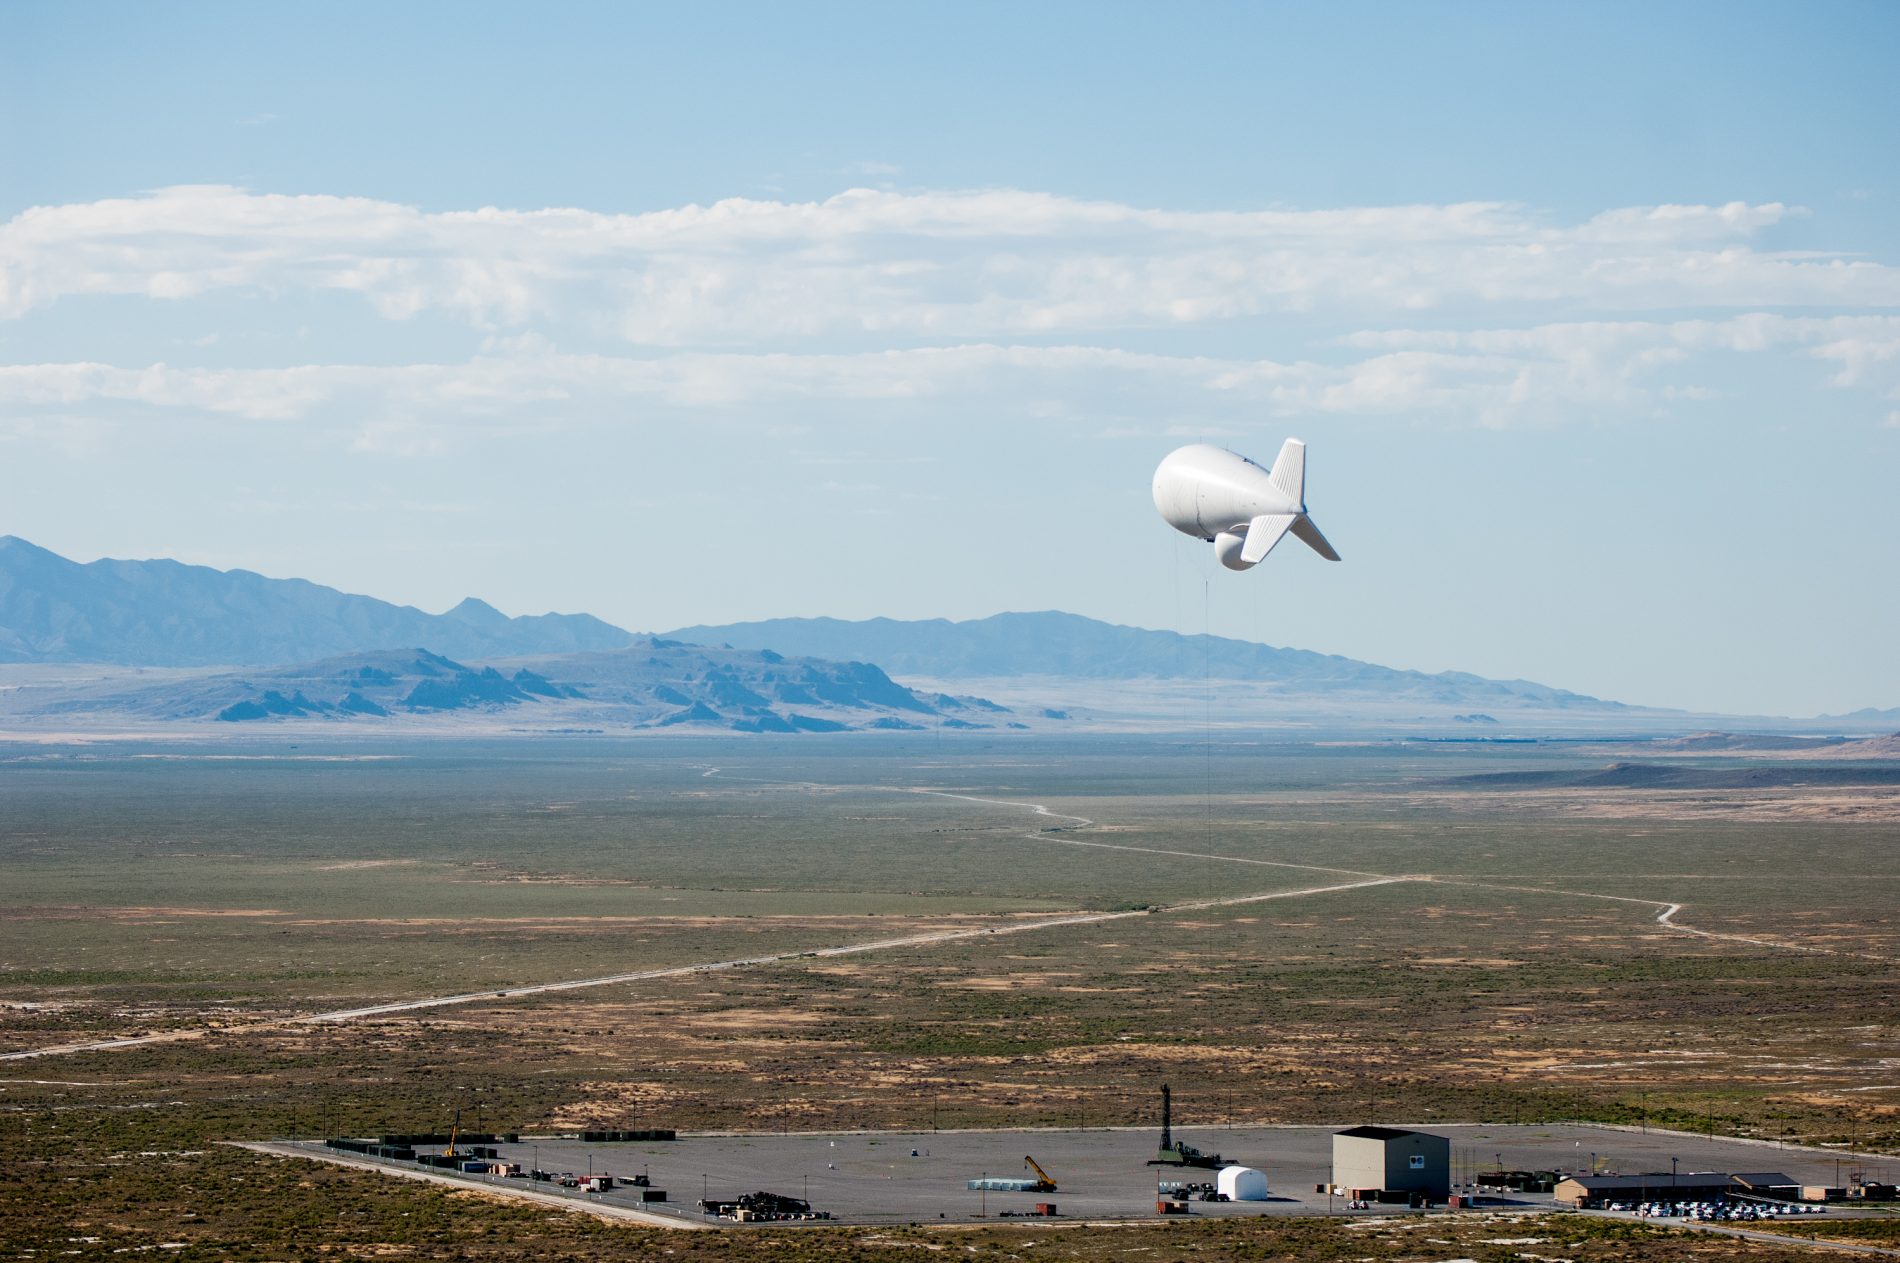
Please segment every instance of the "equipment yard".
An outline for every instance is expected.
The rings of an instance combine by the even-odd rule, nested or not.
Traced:
[[[497,1192],[561,1196],[590,1206],[622,1208],[648,1221],[687,1226],[726,1223],[698,1210],[700,1200],[731,1201],[745,1194],[769,1192],[808,1202],[813,1212],[843,1224],[958,1222],[1037,1217],[1036,1206],[1053,1203],[1061,1221],[1151,1219],[1156,1215],[1156,1181],[1213,1182],[1213,1170],[1146,1164],[1155,1154],[1155,1131],[1149,1127],[1051,1131],[867,1132],[685,1136],[674,1142],[584,1143],[570,1137],[528,1137],[495,1146],[499,1162],[519,1164],[522,1176],[438,1174]],[[1488,1173],[1513,1171],[1585,1174],[1660,1172],[1666,1181],[1673,1161],[1686,1190],[1694,1173],[1781,1171],[1800,1184],[1842,1187],[1852,1174],[1880,1183],[1900,1172],[1900,1160],[1666,1132],[1661,1133],[1583,1125],[1439,1125],[1429,1129],[1451,1139],[1455,1191],[1488,1187]],[[1188,1214],[1205,1218],[1389,1213],[1405,1209],[1387,1204],[1349,1211],[1347,1198],[1315,1190],[1329,1181],[1333,1127],[1237,1127],[1195,1130],[1189,1139],[1267,1174],[1270,1193],[1267,1202],[1189,1201]],[[318,1140],[252,1146],[269,1152],[417,1170],[415,1163],[384,1162],[328,1149]],[[970,1190],[969,1181],[1034,1176],[1024,1157],[1031,1154],[1058,1186],[1054,1192]],[[1477,1193],[1481,1208],[1552,1209],[1558,1205],[1548,1192]],[[615,1177],[616,1187],[599,1193],[560,1186],[559,1175]],[[1886,1211],[1837,1201],[1825,1211],[1834,1218]],[[627,1181],[643,1176],[667,1197],[663,1204],[644,1201],[650,1190]],[[528,1179],[537,1166],[556,1180]]]

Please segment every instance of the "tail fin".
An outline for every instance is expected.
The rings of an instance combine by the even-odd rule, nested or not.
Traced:
[[[1300,439],[1288,438],[1284,443],[1270,471],[1269,480],[1274,487],[1290,498],[1293,504],[1304,510],[1305,456],[1305,444]]]
[[[1309,517],[1301,513],[1292,522],[1289,530],[1325,559],[1332,561],[1340,561],[1341,557],[1333,548]]]

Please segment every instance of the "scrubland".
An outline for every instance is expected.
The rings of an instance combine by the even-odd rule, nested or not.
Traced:
[[[0,749],[0,1053],[151,1032],[173,1041],[0,1062],[0,1132],[13,1156],[0,1249],[92,1253],[161,1246],[265,1258],[410,1252],[478,1258],[626,1256],[915,1257],[920,1243],[1103,1259],[1163,1250],[1206,1257],[1422,1257],[1416,1225],[1371,1231],[1321,1223],[1145,1227],[1099,1235],[994,1229],[759,1238],[653,1234],[236,1152],[217,1142],[260,1135],[441,1129],[459,1107],[497,1131],[632,1126],[770,1128],[1148,1124],[1164,1080],[1183,1119],[1294,1122],[1589,1119],[1868,1147],[1899,1148],[1900,863],[1886,785],[1554,789],[1470,776],[1601,767],[1590,746],[1298,746],[1142,738],[1004,739],[439,742],[369,748],[100,746]],[[1777,1257],[1781,1249],[1540,1220],[1523,1252],[1579,1258]],[[788,952],[773,963],[573,991],[503,996],[332,1025],[296,1025],[297,1016],[362,1005]],[[1521,1257],[1437,1219],[1431,1257]],[[795,955],[848,944],[968,930],[964,937],[838,957]],[[987,933],[1090,910],[1130,915],[1021,933]]]

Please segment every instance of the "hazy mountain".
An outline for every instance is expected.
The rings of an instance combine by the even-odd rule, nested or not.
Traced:
[[[73,562],[16,537],[0,537],[0,662],[80,662],[152,666],[233,665],[297,663],[354,652],[426,644],[453,658],[557,653],[614,648],[628,644],[632,634],[587,615],[548,615],[510,618],[473,597],[440,616],[296,579],[271,579],[243,570],[224,571],[167,560]]]
[[[1621,710],[1621,705],[1527,681],[1498,681],[1460,672],[1426,673],[1393,669],[1344,657],[1223,638],[1119,626],[1061,612],[1003,614],[966,622],[876,619],[854,622],[819,617],[682,628],[666,634],[684,640],[877,663],[895,676],[945,680],[1028,676],[1096,680],[1241,680],[1275,685],[1287,693],[1368,697],[1454,706],[1478,704]]]
[[[1842,715],[1823,715],[1818,717],[1823,720],[1837,720],[1859,727],[1900,725],[1900,708],[1890,708],[1884,709],[1867,707]]]
[[[617,650],[470,664],[423,649],[374,651],[282,667],[164,672],[150,682],[134,671],[90,677],[67,675],[17,685],[0,696],[0,717],[24,727],[142,726],[212,721],[261,729],[293,720],[335,722],[361,729],[404,726],[547,730],[706,727],[745,732],[831,732],[857,729],[1018,726],[1005,709],[983,699],[914,693],[871,665],[786,657],[771,651],[713,649],[644,636]]]

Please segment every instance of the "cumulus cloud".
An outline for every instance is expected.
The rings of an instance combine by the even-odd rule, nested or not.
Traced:
[[[1383,350],[1392,356],[1437,356],[1469,362],[1518,362],[1524,366],[1524,382],[1541,402],[1576,401],[1580,384],[1585,395],[1607,402],[1629,402],[1642,393],[1635,384],[1657,369],[1714,352],[1749,354],[1790,352],[1837,366],[1830,379],[1831,385],[1900,391],[1900,315],[1798,316],[1753,312],[1719,320],[1567,322],[1508,329],[1361,331],[1336,339],[1342,347]],[[1705,385],[1676,383],[1662,387],[1662,398],[1692,400],[1713,395]]]
[[[190,328],[214,333],[155,341],[147,355],[227,363],[115,365],[88,359],[0,367],[0,401],[20,442],[40,441],[48,417],[196,417],[331,429],[361,453],[438,454],[472,433],[647,422],[671,414],[744,414],[763,433],[812,434],[844,415],[893,419],[1004,414],[1038,423],[1086,422],[1085,433],[1214,432],[1264,415],[1397,417],[1496,426],[1655,415],[1719,396],[1723,355],[1778,356],[1818,386],[1900,397],[1899,269],[1842,255],[1763,249],[1762,233],[1804,212],[1778,203],[1619,208],[1567,223],[1495,202],[1306,210],[1172,211],[1014,190],[902,193],[857,189],[814,203],[737,199],[633,215],[570,209],[434,211],[368,198],[255,194],[227,186],[179,186],[136,197],[30,209],[0,226],[0,318],[27,324],[56,302],[110,296],[114,316],[149,331],[157,306],[192,302]],[[288,320],[316,321],[336,362],[232,367],[268,347],[230,322],[252,299],[305,299]],[[336,296],[361,301],[389,322],[336,320]],[[1181,355],[1180,326],[1224,355]]]
[[[659,359],[565,353],[531,343],[510,345],[465,362],[385,366],[332,364],[250,369],[202,369],[157,364],[133,369],[92,362],[0,366],[0,404],[14,409],[67,408],[102,403],[204,411],[263,422],[301,419],[337,405],[407,415],[422,411],[445,415],[496,415],[607,399],[654,403],[677,408],[709,408],[800,400],[895,400],[986,393],[1002,394],[1038,382],[1111,377],[1214,387],[1243,367],[1230,361],[1152,355],[1098,347],[1034,347],[982,344],[849,354],[680,353]],[[1247,369],[1264,377],[1298,369],[1251,364]]]
[[[1417,418],[1493,426],[1550,423],[1578,413],[1648,416],[1671,403],[1711,399],[1715,393],[1693,367],[1708,352],[1789,350],[1840,365],[1833,386],[1884,389],[1900,377],[1900,317],[1786,318],[1753,314],[1727,321],[1587,322],[1512,329],[1359,333],[1338,340],[1359,353],[1340,359],[1245,359],[1160,354],[1097,346],[981,343],[849,353],[738,353],[683,351],[658,357],[562,352],[540,337],[491,338],[484,353],[458,363],[304,365],[274,368],[121,367],[89,362],[0,366],[0,407],[19,415],[128,407],[205,414],[264,424],[313,420],[348,427],[356,451],[419,456],[443,450],[451,432],[638,423],[665,413],[720,411],[749,416],[792,434],[806,433],[841,406],[874,406],[895,417],[909,404],[952,406],[1060,422],[1086,417],[1146,416],[1158,433],[1182,430],[1174,415],[1185,406],[1200,419],[1185,428],[1209,434],[1219,418],[1316,415]]]
[[[583,324],[647,347],[782,344],[827,337],[994,338],[1188,325],[1293,312],[1407,313],[1459,305],[1554,304],[1597,310],[1900,306],[1900,269],[1845,256],[1763,250],[1753,244],[1762,230],[1796,213],[1779,204],[1629,208],[1562,225],[1521,207],[1492,203],[1306,210],[1172,211],[1014,190],[905,193],[857,189],[809,203],[736,199],[631,215],[572,209],[434,211],[362,197],[256,194],[228,186],[178,186],[137,197],[28,209],[0,227],[0,317],[14,317],[76,295],[134,295],[174,301],[212,294],[353,293],[389,321],[438,312],[490,331]]]

